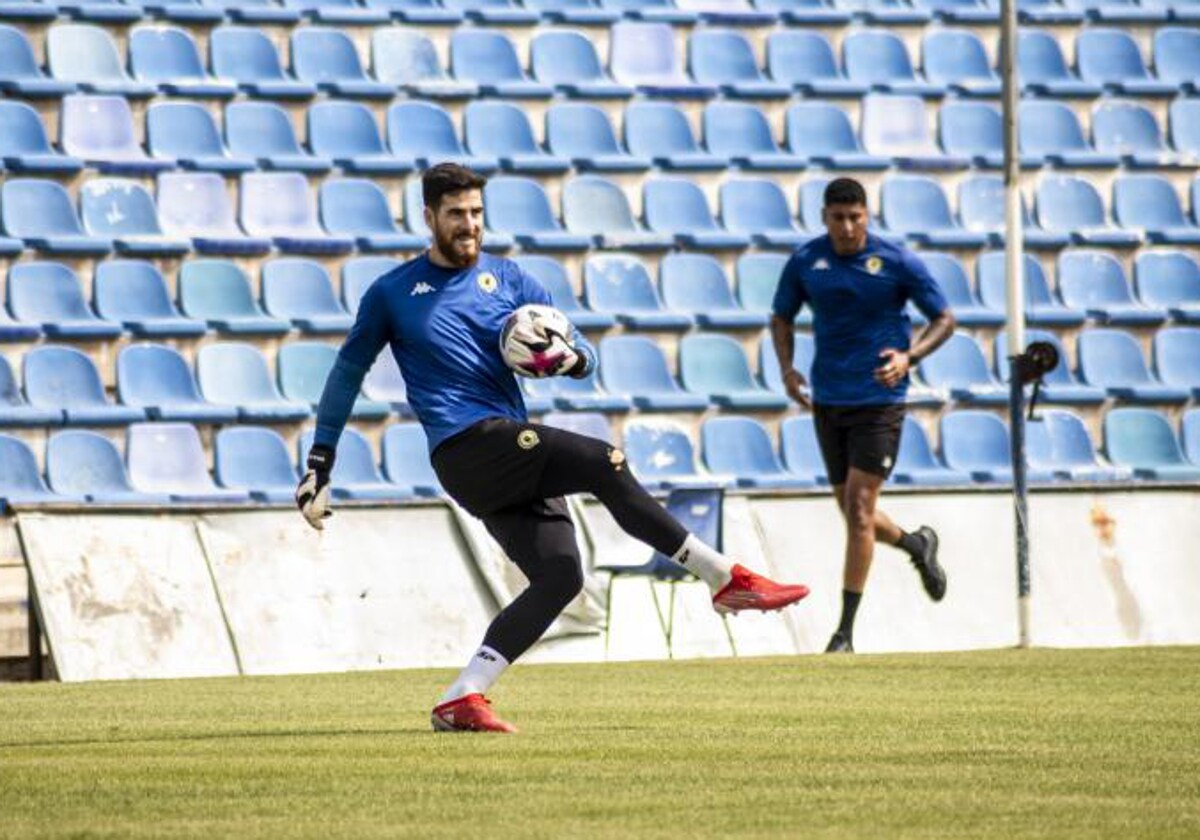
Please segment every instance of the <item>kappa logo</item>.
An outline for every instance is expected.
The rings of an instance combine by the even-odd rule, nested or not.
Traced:
[[[825,258],[821,258],[812,264],[812,270],[817,271],[829,270],[830,266],[828,262]]]
[[[413,286],[410,296],[416,296],[435,292],[437,290],[429,283],[424,281],[420,281]]]

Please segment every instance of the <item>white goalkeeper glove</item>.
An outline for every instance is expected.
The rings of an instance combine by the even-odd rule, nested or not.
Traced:
[[[321,445],[314,445],[310,450],[306,463],[307,469],[298,486],[295,495],[297,506],[308,524],[317,530],[323,530],[325,518],[332,516],[330,504],[330,477],[334,462],[334,449]]]

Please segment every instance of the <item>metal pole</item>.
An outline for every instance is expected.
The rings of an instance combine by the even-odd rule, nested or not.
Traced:
[[[1017,122],[1019,89],[1017,74],[1017,0],[1001,0],[1001,60],[1005,162],[1005,260],[1007,284],[1007,338],[1010,363],[1010,425],[1013,478],[1018,594],[1018,626],[1020,647],[1029,647],[1030,582],[1027,513],[1023,389],[1011,360],[1025,349],[1025,309],[1023,229]]]

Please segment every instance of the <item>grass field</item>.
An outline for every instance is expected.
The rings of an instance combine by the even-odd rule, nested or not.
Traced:
[[[1200,647],[1106,651],[1045,651],[843,658],[825,657],[515,668],[495,691],[496,707],[524,730],[520,736],[434,735],[428,731],[428,708],[449,675],[433,671],[141,683],[0,685],[0,837],[204,836],[273,837],[759,837],[1200,837]]]

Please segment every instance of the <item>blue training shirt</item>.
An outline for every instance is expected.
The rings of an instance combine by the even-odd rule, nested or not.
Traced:
[[[444,268],[433,263],[425,253],[380,276],[368,289],[361,301],[356,321],[339,353],[319,404],[314,444],[335,447],[367,371],[385,346],[390,345],[406,384],[409,404],[424,428],[431,453],[444,440],[485,418],[506,417],[522,423],[527,420],[526,407],[514,374],[503,361],[499,348],[499,334],[508,315],[524,304],[553,305],[546,289],[512,261],[485,253],[468,269]],[[595,367],[595,353],[582,335],[573,330],[576,351],[586,358],[588,373]]]
[[[815,351],[810,384],[815,402],[824,405],[847,406],[903,403],[907,392],[908,377],[890,389],[874,379],[874,372],[883,362],[879,354],[885,349],[907,350],[910,346],[911,322],[904,308],[910,299],[931,320],[949,308],[941,290],[921,260],[909,250],[869,233],[865,250],[850,256],[837,256],[827,233],[799,247],[784,267],[773,303],[773,313],[790,324],[806,302],[812,310]]]

